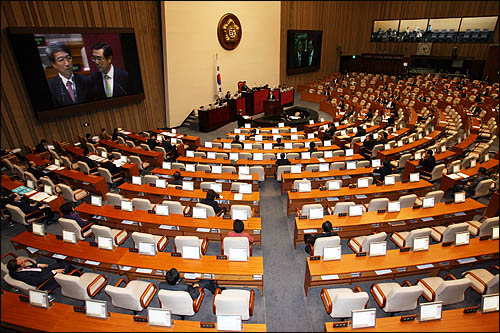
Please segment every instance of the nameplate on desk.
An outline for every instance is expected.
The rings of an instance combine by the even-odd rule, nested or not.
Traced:
[[[400,248],[400,252],[409,252],[410,251],[410,247],[402,247],[404,248]]]
[[[186,214],[184,214],[184,217],[192,217],[192,214],[190,213]]]
[[[367,252],[358,252],[360,253],[356,253],[356,257],[363,257],[367,256]]]
[[[148,210],[148,213],[151,214],[155,214],[157,213],[153,210]]]
[[[453,214],[455,215],[453,216],[458,216],[456,217],[460,216],[464,216],[467,214],[463,212],[458,212]]]
[[[303,215],[299,216],[299,219],[307,219],[307,216],[306,215]]]
[[[395,269],[399,272],[406,272],[407,270],[407,268],[405,267],[400,267]]]
[[[91,241],[90,240],[89,245],[93,247],[98,247],[98,243],[96,242]]]
[[[29,302],[29,297],[25,295],[19,295],[19,300],[22,302]]]
[[[262,280],[262,275],[253,275],[253,279],[256,280]]]
[[[60,240],[64,240],[63,239],[62,235],[56,235],[56,239]]]
[[[210,328],[215,329],[215,323],[208,323],[200,322],[200,328]]]
[[[346,217],[347,215],[347,213],[339,213],[338,216],[341,217]]]
[[[332,231],[340,231],[343,229],[340,227],[334,227],[333,226]]]
[[[442,245],[442,247],[445,247],[450,246],[454,243],[452,242],[443,242]]]
[[[135,315],[136,316],[133,316],[134,323],[135,322],[148,322],[148,317]]]
[[[434,268],[433,267],[435,266],[432,264],[424,264],[422,265],[417,265],[416,267],[421,270],[422,269]]]
[[[452,200],[448,200],[444,202],[446,203],[444,204],[448,205],[454,203],[454,201]]]
[[[179,252],[172,252],[171,255],[173,257],[181,257],[181,253]]]
[[[311,256],[310,259],[312,261],[316,260],[320,260],[321,258],[321,256]]]
[[[421,208],[421,205],[415,205],[411,208],[413,209],[417,209]]]
[[[63,260],[68,257],[66,255],[58,254],[53,254],[52,257],[58,259]]]
[[[403,322],[414,321],[416,319],[416,315],[405,315],[407,316],[402,316],[400,317],[400,321]]]
[[[349,327],[348,326],[349,322],[348,321],[345,321],[341,322],[334,322],[333,324],[333,328]]]
[[[136,248],[129,248],[129,252],[138,253],[138,249]]]
[[[291,189],[291,192],[295,193],[296,191],[297,193],[297,189]]]
[[[231,219],[231,216],[226,214],[226,215],[223,216],[223,219]]]
[[[491,237],[489,236],[482,236],[478,239],[481,241],[487,240]]]
[[[221,260],[227,260],[227,255],[218,255],[217,254],[216,259]]]
[[[377,213],[381,214],[379,213],[385,213],[386,212],[385,209],[378,209],[380,210],[377,210]]]
[[[377,182],[376,185],[377,186],[382,186],[385,184]]]
[[[360,277],[361,273],[360,275],[360,272],[352,272],[351,275],[351,277],[354,277],[352,278],[356,277]]]
[[[464,309],[463,313],[465,314],[478,312],[478,311],[480,308],[480,306],[475,306],[471,307],[468,307],[464,308]]]
[[[119,205],[114,205],[113,207],[116,209],[120,209],[121,211],[121,206]]]

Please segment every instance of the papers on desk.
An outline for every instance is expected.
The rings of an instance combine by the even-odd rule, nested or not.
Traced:
[[[90,185],[90,183],[86,182],[82,182],[82,185]]]
[[[27,193],[33,191],[32,189],[22,185],[12,190],[12,192],[16,193],[20,195],[26,194]]]
[[[58,196],[56,195],[52,195],[47,198],[42,201],[48,203],[52,201],[53,201],[53,200],[58,198]]]
[[[321,275],[321,279],[324,280],[328,280],[339,279],[339,276],[337,274],[334,274],[330,275]]]
[[[101,220],[106,220],[104,216],[94,215],[92,215],[91,218]]]
[[[138,222],[129,220],[122,220],[122,222],[120,223],[128,225],[133,225],[138,224]]]
[[[305,233],[303,234],[312,233],[316,233],[319,231],[316,229],[306,229],[302,231]]]
[[[159,229],[172,230],[180,230],[178,229],[179,227],[177,226],[165,225],[161,225],[160,224]]]
[[[24,193],[24,195],[29,196],[34,194],[38,192],[35,190],[31,190],[31,191]]]
[[[44,192],[40,192],[30,197],[30,199],[37,201],[40,201],[44,199],[49,197],[50,195]]]
[[[461,264],[465,264],[475,262],[478,260],[474,257],[469,257],[471,258],[467,258],[457,259],[457,262]]]
[[[100,265],[100,262],[97,261],[87,260],[83,263],[96,266]]]
[[[210,279],[214,278],[212,274],[210,273],[204,273],[203,276],[204,279]]]
[[[377,270],[375,271],[376,275],[382,275],[392,273],[392,270],[390,269],[385,269],[381,270]]]
[[[464,212],[458,212],[453,214],[455,215],[453,216],[463,216],[467,214]]]
[[[348,175],[344,175],[343,174],[342,179],[351,179],[352,177]]]
[[[458,179],[462,179],[461,178],[458,174],[451,174],[447,175],[448,177],[454,180]]]
[[[328,196],[327,201],[338,201],[339,199],[339,197],[329,197]]]
[[[119,269],[123,271],[130,271],[131,269],[131,267],[129,266],[123,266],[119,265]]]
[[[435,219],[432,217],[425,217],[420,219],[424,222],[426,222],[431,221]]]
[[[99,160],[101,157],[97,155],[89,155],[89,159],[90,159],[94,161]]]
[[[325,159],[323,158],[318,158],[318,161],[321,163],[325,162]]]
[[[261,232],[261,230],[255,230],[254,229],[253,234],[260,234]]]
[[[115,160],[114,162],[113,160],[113,163],[116,167],[120,167],[125,164],[127,164],[121,160]]]
[[[253,279],[256,280],[262,280],[262,275],[253,275]]]
[[[37,252],[38,250],[39,252],[39,249],[27,246],[29,247],[25,248],[32,254]]]
[[[56,169],[59,171],[63,170],[66,168],[62,166]]]
[[[185,197],[181,197],[180,196],[179,201],[189,201],[192,199],[190,198]]]
[[[233,199],[234,200],[242,200],[243,198],[243,194],[239,193],[235,193]]]
[[[48,170],[53,171],[59,168],[58,166],[54,165],[50,165],[45,168]]]
[[[433,138],[428,136],[426,136],[423,138],[430,140],[434,139]]]
[[[139,268],[137,268],[136,271],[136,273],[143,273],[148,274],[152,273],[153,269]]]
[[[363,194],[358,194],[360,195],[356,195],[354,196],[358,199],[363,199],[367,198],[367,196]]]
[[[184,273],[184,278],[187,279],[196,279],[202,276],[201,275],[200,273]]]
[[[419,269],[423,269],[432,268],[435,266],[432,264],[425,264],[421,265],[419,265],[415,266]]]
[[[210,228],[197,228],[196,231],[199,232],[210,232]]]
[[[65,255],[57,254],[53,254],[52,257],[58,259],[64,260],[67,256]]]
[[[463,178],[468,178],[469,176],[463,173],[460,172],[456,174]]]
[[[252,175],[248,174],[250,175],[243,174],[239,174],[238,177],[239,180],[250,180],[252,179]]]

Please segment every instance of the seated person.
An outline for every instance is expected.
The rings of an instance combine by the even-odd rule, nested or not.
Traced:
[[[284,143],[280,142],[283,140],[280,137],[276,139],[276,143],[273,143],[273,146],[271,147],[276,148],[283,147],[284,149]]]
[[[98,142],[97,141],[93,139],[92,135],[89,133],[87,133],[85,134],[86,140],[89,144],[90,143],[94,144]]]
[[[374,139],[372,134],[371,134],[367,136],[365,141],[363,143],[364,152],[367,153],[371,153],[371,152],[373,148],[378,142]]]
[[[32,161],[28,161],[26,164],[26,171],[31,173],[34,177],[38,179],[45,176],[45,173],[37,168],[36,163]]]
[[[245,80],[244,82],[243,80],[243,83],[241,87],[241,91],[243,92],[251,90],[247,85]]]
[[[434,156],[433,155],[433,151],[429,149],[429,150],[426,151],[424,158],[419,161],[419,165],[422,166],[424,171],[428,173],[431,173],[436,164],[436,161]]]
[[[291,162],[286,158],[284,153],[279,153],[279,157],[276,161],[276,166],[287,165],[291,165]]]
[[[304,241],[306,245],[305,250],[308,254],[312,255],[311,250],[312,250],[311,246],[314,246],[316,239],[323,237],[337,236],[339,234],[336,232],[331,231],[333,230],[331,222],[327,221],[324,221],[322,225],[323,233],[321,234],[315,235],[313,236],[307,233],[304,237]]]
[[[240,138],[243,136],[237,135],[236,135],[234,139],[231,143],[233,144],[234,143],[238,144],[242,147],[239,148],[243,148],[243,144],[240,140]]]
[[[247,237],[249,241],[249,243],[253,243],[254,242],[254,238],[244,231],[244,224],[241,220],[237,219],[233,222],[233,230],[228,233],[227,237]]]
[[[380,168],[375,169],[373,172],[379,174],[379,180],[382,182],[384,182],[385,178],[385,176],[393,173],[394,172],[392,166],[391,167],[390,162],[391,161],[385,160]]]
[[[62,212],[62,217],[68,219],[75,220],[81,228],[85,228],[87,225],[91,223],[86,219],[81,218],[78,213],[74,211],[73,204],[70,202],[65,202],[60,208],[61,214]]]
[[[108,131],[104,128],[102,128],[100,133],[98,135],[99,139],[101,140],[105,139],[108,140],[112,138],[107,132]]]
[[[360,125],[358,125],[357,128],[357,132],[355,136],[355,137],[366,136],[366,130]]]
[[[164,136],[164,139],[162,141],[162,146],[167,154],[170,153],[173,149],[173,145],[171,143],[170,137],[168,136]]]
[[[225,214],[227,212],[227,208],[225,207],[220,207],[218,203],[215,199],[219,197],[219,193],[218,195],[214,190],[210,189],[209,189],[206,195],[206,199],[201,199],[199,202],[210,206],[214,209],[215,213],[215,214],[219,214],[222,210]]]
[[[244,127],[247,120],[243,114],[243,113],[242,109],[239,109],[237,115],[237,126],[238,128],[242,128]]]
[[[39,287],[43,283],[48,280],[49,281],[39,288],[42,290],[52,290],[58,288],[60,285],[52,277],[58,273],[67,274],[71,272],[75,269],[69,262],[62,260],[52,264],[37,264],[35,260],[30,258],[23,260],[19,258],[11,259],[7,264],[7,268],[11,277],[17,280],[22,281],[30,285]]]
[[[85,147],[83,151],[83,154],[84,156],[80,158],[81,161],[86,163],[91,171],[93,170],[91,169],[95,169],[99,166],[98,165],[95,161],[91,160],[88,156],[89,155],[89,151],[87,147]]]
[[[181,175],[179,171],[175,171],[175,172],[173,176],[173,180],[171,180],[167,183],[170,185],[182,185],[182,182]]]
[[[165,282],[161,282],[159,285],[159,289],[162,289],[176,291],[184,291],[188,292],[193,300],[197,299],[199,296],[199,291],[198,287],[206,288],[206,289],[210,290],[212,294],[215,294],[215,290],[220,287],[215,281],[211,280],[206,280],[202,279],[197,283],[190,285],[186,284],[183,279],[180,278],[180,274],[176,268],[172,268],[168,270],[165,276]],[[225,290],[225,288],[221,286],[220,290]]]
[[[478,174],[472,179],[474,180],[469,180],[465,185],[464,189],[467,193],[467,195],[471,197],[474,196],[475,192],[475,188],[479,185],[479,183],[483,180],[489,179],[486,168],[482,167],[481,166],[478,170]]]
[[[310,152],[310,153],[318,151],[316,147],[315,146],[315,142],[310,142],[310,144],[308,152]]]
[[[24,196],[21,197],[18,193],[12,193],[9,197],[9,204],[20,208],[22,212],[26,215],[33,214],[28,217],[31,218],[43,217],[42,222],[47,222],[53,218],[54,214],[48,205],[38,202],[30,203],[30,199],[28,197]]]
[[[273,93],[271,92],[273,91],[270,91],[269,96],[269,101],[275,101],[276,99]]]
[[[247,139],[250,140],[255,140],[255,136],[257,133],[257,128],[256,130],[255,128],[251,130],[250,133],[250,134]]]
[[[39,153],[48,152],[48,144],[47,140],[43,138],[43,140],[42,138],[39,144],[38,143],[35,149],[35,153]]]
[[[226,101],[230,99],[231,99],[231,95],[230,91],[227,91],[226,96],[225,94],[225,99]]]
[[[156,140],[156,134],[152,134],[149,139],[146,140],[146,144],[149,146],[150,150],[154,150],[154,149],[158,144],[158,142]]]
[[[120,159],[116,156],[112,155],[109,156],[108,157],[108,161],[104,163],[101,163],[100,167],[106,169],[110,172],[112,177],[119,176],[123,175],[121,174],[122,168],[117,166],[114,162]],[[126,180],[122,179],[116,182],[116,186],[119,186],[125,182],[125,181]]]
[[[370,107],[365,115],[365,119],[367,120],[371,120],[373,117],[373,113]]]
[[[383,135],[380,135],[378,140],[378,144],[384,144],[384,145],[388,143],[388,132],[385,131],[381,134]]]
[[[114,128],[113,133],[111,139],[112,141],[116,141],[118,136],[118,128]]]
[[[328,129],[324,131],[324,135],[323,139],[325,140],[329,140],[333,139],[334,135],[334,134],[337,130],[334,124],[332,122],[328,128]]]

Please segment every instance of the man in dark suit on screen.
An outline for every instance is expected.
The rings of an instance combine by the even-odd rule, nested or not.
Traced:
[[[92,55],[91,59],[94,63],[98,71],[91,74],[92,89],[91,93],[94,100],[98,100],[107,98],[123,96],[129,94],[128,81],[128,72],[124,71],[112,65],[112,59],[113,55],[111,46],[104,42],[96,42],[92,48]]]
[[[57,73],[56,77],[48,81],[49,89],[51,93],[53,102],[55,106],[71,105],[72,104],[85,102],[87,100],[89,91],[89,80],[86,76],[78,75],[73,73],[73,60],[70,49],[63,43],[58,41],[49,43],[46,53],[54,69],[56,69]]]

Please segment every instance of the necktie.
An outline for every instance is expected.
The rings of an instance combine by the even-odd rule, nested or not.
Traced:
[[[66,83],[67,89],[70,96],[73,102],[75,102],[75,98],[73,89],[72,84],[72,82],[68,80]]]
[[[105,80],[106,92],[106,97],[112,97],[111,84],[110,79],[111,81],[111,77],[109,75],[105,74]]]

